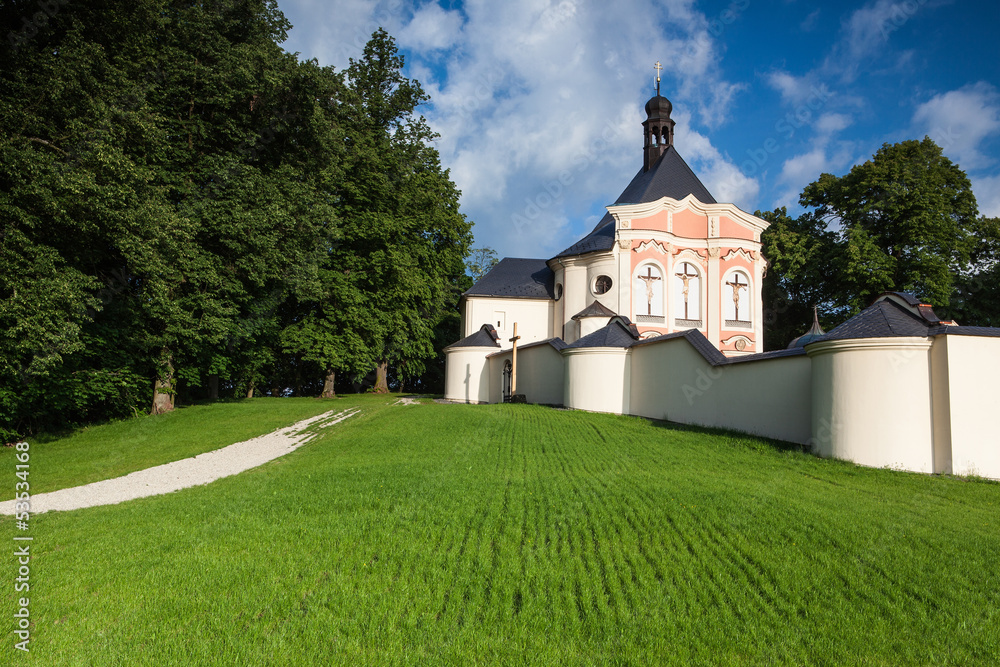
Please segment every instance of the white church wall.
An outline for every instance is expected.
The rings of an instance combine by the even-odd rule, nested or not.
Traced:
[[[825,341],[808,346],[808,354],[812,361],[812,447],[816,454],[855,462],[862,465],[930,473],[935,471],[932,410],[930,339],[911,337]]]
[[[490,379],[489,364],[486,356],[496,348],[482,347],[467,347],[445,349],[446,356],[445,399],[469,403],[484,403],[490,401],[489,388]]]
[[[553,337],[552,329],[554,302],[546,299],[505,298],[489,297],[466,297],[463,321],[464,327],[463,337],[470,335],[476,331],[484,324],[492,324],[496,329],[502,345],[506,347],[510,346],[509,338],[513,336],[513,324],[517,322],[521,345]]]
[[[961,475],[975,475],[1000,479],[1000,435],[996,425],[998,401],[996,391],[983,379],[1000,377],[1000,338],[951,335],[935,336],[934,349],[935,357],[940,350],[946,353],[946,369],[942,369],[935,363],[934,387],[947,385],[947,394],[941,398],[947,400],[950,416],[950,472]],[[946,370],[947,375],[939,376],[940,370]]]
[[[805,443],[811,435],[811,363],[805,355],[748,362],[713,367],[683,337],[632,347],[630,403],[631,414],[695,425],[732,429],[796,443]]]
[[[525,395],[527,403],[550,405],[562,405],[564,388],[564,357],[549,344],[540,344],[525,348],[518,347],[516,389],[516,393]],[[491,379],[490,384],[490,403],[498,403],[502,401],[503,368],[505,362],[513,359],[510,349],[502,352],[493,354],[490,358]]]
[[[564,406],[571,408],[597,412],[624,414],[629,412],[630,367],[628,350],[624,348],[611,348],[593,347],[591,348],[572,348],[564,350],[565,363]]]
[[[595,300],[611,310],[617,314],[622,314],[620,299],[620,284],[619,273],[616,259],[611,255],[599,255],[592,259],[588,260],[585,302],[585,307]],[[594,290],[595,282],[599,276],[606,276],[612,279],[612,285],[607,293],[599,294]],[[570,316],[580,311],[574,311]]]

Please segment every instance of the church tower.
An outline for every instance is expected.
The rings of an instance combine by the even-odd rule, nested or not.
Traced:
[[[643,171],[648,172],[673,142],[674,129],[675,123],[670,117],[672,105],[668,99],[660,95],[660,78],[659,73],[663,66],[658,61],[655,67],[657,71],[656,82],[656,95],[646,103],[645,108],[647,119],[642,123],[644,130],[644,156]]]

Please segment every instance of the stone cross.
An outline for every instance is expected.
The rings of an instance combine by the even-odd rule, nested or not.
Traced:
[[[652,315],[651,306],[654,294],[653,289],[653,282],[662,279],[658,276],[653,276],[652,274],[651,267],[647,266],[647,275],[643,276],[641,275],[637,276],[638,279],[644,281],[646,285],[648,311],[647,315]]]
[[[686,261],[682,265],[683,272],[675,274],[678,277],[683,281],[683,289],[682,291],[684,299],[684,319],[689,319],[689,309],[688,305],[689,291],[689,281],[694,278],[698,277],[697,272],[693,273],[688,273],[689,269],[694,270]]]
[[[508,340],[513,343],[512,352],[511,386],[510,391],[512,397],[516,392],[516,374],[517,362],[516,358],[517,346],[517,341],[521,338],[517,334],[517,322],[513,322],[513,337]]]
[[[738,310],[739,306],[739,290],[748,288],[748,284],[740,282],[741,274],[736,273],[732,281],[727,281],[726,284],[732,287],[734,304],[735,309],[734,312],[736,321],[740,319]]]

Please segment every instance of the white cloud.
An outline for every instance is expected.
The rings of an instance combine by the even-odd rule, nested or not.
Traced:
[[[992,176],[976,177],[971,177],[973,191],[976,196],[980,214],[989,217],[1000,217],[1000,174]]]
[[[783,163],[781,173],[778,178],[778,183],[784,186],[774,204],[775,207],[782,206],[793,208],[797,207],[800,194],[806,185],[814,181],[823,173],[837,173],[852,163],[852,153],[849,143],[839,142],[831,146],[826,137],[820,137],[813,141],[812,148],[808,151],[789,158]]]
[[[822,9],[814,9],[800,24],[800,29],[804,32],[811,32],[816,26]]]
[[[983,81],[938,95],[917,107],[913,117],[913,124],[919,131],[928,135],[941,146],[945,154],[955,159],[961,167],[968,170],[991,165],[995,160],[983,154],[981,149],[983,141],[1000,133],[1000,94],[994,86]]]
[[[815,128],[818,133],[825,135],[832,135],[845,129],[851,125],[852,120],[848,115],[837,113],[826,113],[819,117],[815,124]]]
[[[403,47],[418,50],[432,50],[449,48],[459,41],[461,37],[460,33],[464,22],[461,14],[458,10],[446,11],[434,2],[430,2],[417,10],[410,22],[404,26],[398,35],[399,44]]]
[[[642,165],[642,105],[653,92],[653,62],[664,64],[662,91],[674,104],[678,147],[717,198],[751,204],[758,194],[759,184],[743,174],[690,125],[710,127],[727,122],[742,85],[726,80],[719,66],[725,47],[713,18],[697,11],[693,0],[622,0],[613,4],[589,0],[511,0],[501,3],[484,0],[468,0],[459,12],[442,10],[437,3],[365,3],[355,0],[310,5],[308,0],[282,0],[282,4],[313,20],[293,30],[293,47],[328,64],[345,65],[344,49],[330,45],[345,36],[355,58],[375,25],[384,25],[408,49],[410,74],[418,77],[433,101],[421,111],[441,137],[436,143],[443,162],[462,191],[462,209],[475,223],[476,244],[494,246],[502,256],[553,256],[590,229]],[[534,214],[528,224],[514,224],[527,213]]]

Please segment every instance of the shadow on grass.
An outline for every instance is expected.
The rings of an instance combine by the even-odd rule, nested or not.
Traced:
[[[799,453],[810,454],[810,448],[806,445],[785,441],[736,430],[692,425],[669,421],[640,417],[635,417],[645,421],[654,427],[677,432],[686,432],[725,437],[729,443],[756,450],[775,450],[786,453]]]

